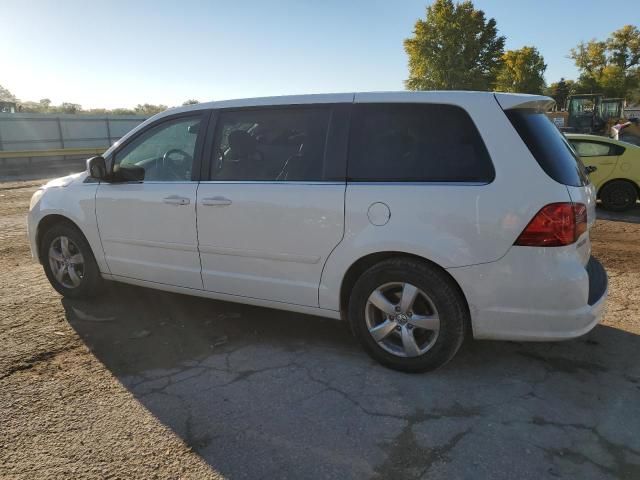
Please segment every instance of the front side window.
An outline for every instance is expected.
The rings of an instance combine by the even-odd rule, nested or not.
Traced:
[[[326,141],[330,115],[330,110],[326,108],[292,108],[252,109],[221,112],[217,120],[212,167],[211,180],[238,181],[316,181],[323,180],[323,170]]]
[[[364,104],[355,106],[349,145],[348,176],[350,181],[429,182],[459,182],[488,183],[494,179],[494,169],[489,155],[477,129],[466,111],[457,106],[434,104]]]
[[[116,178],[124,180],[134,179],[148,181],[187,181],[191,180],[193,166],[200,121],[200,115],[192,117],[183,117],[163,122],[144,133],[115,153],[113,172]]]

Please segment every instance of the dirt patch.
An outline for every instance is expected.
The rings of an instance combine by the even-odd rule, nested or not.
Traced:
[[[254,478],[258,477],[325,478],[403,477],[474,478],[635,478],[640,462],[638,396],[640,392],[640,224],[599,220],[592,232],[593,253],[604,263],[610,278],[610,299],[603,325],[583,339],[557,344],[523,344],[504,342],[474,342],[443,370],[429,375],[403,375],[383,369],[364,355],[340,323],[293,314],[182,296],[122,285],[112,285],[104,296],[91,302],[62,300],[48,284],[40,265],[31,259],[27,242],[25,219],[30,196],[42,181],[0,183],[0,478]]]
[[[178,437],[154,418],[88,349],[82,339],[69,324],[60,297],[49,285],[40,266],[30,256],[26,233],[26,216],[30,197],[43,181],[0,183],[0,316],[0,471],[0,478],[215,478],[219,476]]]

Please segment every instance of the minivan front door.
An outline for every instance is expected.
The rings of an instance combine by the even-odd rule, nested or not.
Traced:
[[[330,252],[343,239],[344,215],[346,137],[347,107],[316,106],[310,107],[299,106],[223,111],[217,115],[209,181],[201,183],[198,190],[198,233],[204,289],[215,292],[308,306],[318,307],[318,289],[323,267]]]
[[[202,115],[198,113],[194,115],[173,117],[149,128],[115,152],[113,159],[114,182],[99,184],[96,195],[96,213],[99,231],[106,262],[112,275],[182,287],[202,289],[196,227],[196,200],[197,182],[192,180],[194,168],[199,164],[196,159],[200,151],[199,131]]]

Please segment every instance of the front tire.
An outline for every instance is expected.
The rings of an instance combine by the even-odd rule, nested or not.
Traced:
[[[46,276],[55,290],[65,297],[70,298],[84,298],[98,295],[103,280],[91,249],[86,239],[76,227],[66,224],[57,224],[50,228],[43,236],[40,247],[40,255]]]
[[[620,180],[607,183],[600,191],[600,198],[605,209],[613,211],[625,211],[635,206],[638,195],[635,186],[629,182]]]
[[[348,314],[352,330],[367,353],[378,362],[392,369],[407,372],[421,372],[433,370],[442,366],[452,359],[463,343],[469,322],[468,308],[462,295],[454,281],[440,269],[410,258],[394,258],[380,263],[365,271],[355,284],[350,297]]]

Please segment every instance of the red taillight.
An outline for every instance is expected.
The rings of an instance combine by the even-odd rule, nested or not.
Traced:
[[[577,240],[582,234],[586,232],[588,227],[587,218],[587,209],[585,205],[580,203],[574,204],[574,208],[576,227],[575,240]]]
[[[541,247],[564,246],[574,243],[587,229],[587,212],[585,204],[561,203],[553,203],[542,208],[534,217],[516,240],[515,245],[524,246],[536,246]]]

